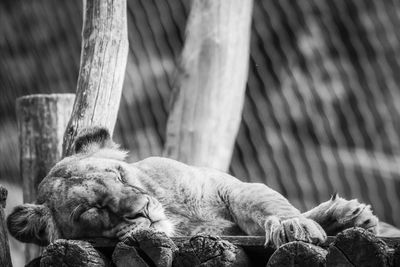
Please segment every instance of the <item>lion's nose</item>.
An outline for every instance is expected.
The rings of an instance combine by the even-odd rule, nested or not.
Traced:
[[[139,200],[137,200],[133,203],[125,203],[129,206],[125,206],[125,210],[123,213],[123,218],[128,221],[132,221],[137,220],[141,218],[149,218],[148,209],[150,202],[150,198],[146,196],[145,196]]]

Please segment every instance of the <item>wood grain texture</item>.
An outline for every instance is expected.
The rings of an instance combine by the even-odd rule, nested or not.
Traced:
[[[186,30],[186,38],[180,64],[178,78],[171,99],[171,109],[167,125],[166,142],[163,155],[196,166],[206,166],[226,171],[230,162],[237,133],[240,124],[248,72],[250,29],[253,0],[193,0]]]
[[[382,266],[380,267],[390,266],[389,251],[387,244],[373,234],[361,228],[352,228],[343,231],[337,235],[335,240],[330,245],[328,249],[328,254],[326,258],[327,266],[372,266]]]
[[[213,266],[217,267],[221,266],[228,267],[242,267],[251,266],[250,261],[243,249],[243,248],[236,246],[229,242],[218,237],[199,234],[180,244],[179,251],[175,257],[173,265],[174,267],[199,266]]]
[[[87,266],[88,267],[112,267],[111,263],[104,255],[94,248],[87,242],[83,241],[71,240],[60,239],[46,247],[41,258],[40,262],[40,266],[43,267],[64,266],[75,267]]]
[[[126,0],[88,0],[84,2],[84,19],[82,33],[82,42],[80,67],[75,101],[71,118],[65,131],[63,147],[63,155],[70,155],[72,151],[72,147],[74,139],[80,130],[88,126],[103,126],[113,133],[119,107],[127,59],[128,49]]]
[[[270,258],[268,262],[267,267],[288,267],[292,266],[305,267],[316,267],[325,266],[326,260],[327,251],[317,246],[299,241],[296,241],[285,244],[277,249]]]
[[[125,238],[123,242],[119,242],[116,246],[112,256],[114,264],[118,267],[139,266],[147,267],[146,266],[168,267],[172,266],[172,262],[175,254],[178,248],[171,239],[161,232],[155,232],[149,229],[145,229],[133,232]]]
[[[7,189],[0,185],[0,266],[7,267],[12,267],[12,264],[10,254],[10,249],[9,244],[8,235],[5,218],[5,214],[4,209],[6,205],[6,201],[8,193]]]
[[[23,184],[23,199],[24,203],[30,203],[36,201],[37,192],[37,188],[42,179],[46,176],[49,170],[61,159],[63,138],[64,132],[71,115],[75,95],[71,94],[38,94],[18,98],[16,102],[16,109],[19,133],[20,161],[20,172]],[[38,246],[27,243],[25,253],[27,262],[40,255],[40,250]]]

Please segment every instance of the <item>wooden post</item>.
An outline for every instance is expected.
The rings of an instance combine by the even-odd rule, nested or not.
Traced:
[[[107,127],[112,135],[115,124],[119,107],[127,59],[128,49],[126,0],[88,0],[84,2],[84,18],[82,34],[82,41],[81,58],[76,97],[71,118],[69,122],[64,136],[63,151],[64,156],[71,154],[73,141],[77,134],[82,128],[94,125]]]
[[[251,16],[252,12],[252,0],[193,0],[186,30],[186,39],[181,60],[178,79],[173,92],[171,108],[167,126],[167,135],[164,155],[192,165],[211,167],[226,171],[230,163],[234,143],[240,123],[248,71]]]
[[[11,261],[9,243],[8,238],[8,234],[5,219],[5,214],[4,209],[5,209],[8,192],[4,187],[0,185],[0,266],[7,267],[12,267],[12,263]]]
[[[37,187],[41,180],[46,176],[48,172],[55,163],[61,159],[62,143],[64,131],[71,114],[74,98],[74,94],[52,94],[46,95],[42,94],[19,97],[16,102],[16,109],[19,132],[20,160],[20,171],[23,183],[23,202],[32,202],[36,200]],[[39,255],[39,248],[35,245],[27,245],[26,254],[26,258],[27,262]]]

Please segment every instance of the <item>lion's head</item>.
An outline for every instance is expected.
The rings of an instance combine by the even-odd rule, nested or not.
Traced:
[[[164,209],[159,202],[144,191],[137,182],[134,171],[130,165],[123,161],[125,154],[112,142],[108,130],[101,128],[88,128],[79,135],[74,144],[75,154],[62,160],[54,166],[38,187],[38,196],[35,204],[25,204],[17,206],[7,218],[7,225],[10,233],[17,239],[21,241],[45,245],[58,238],[113,237],[117,237],[119,231],[127,226],[134,226],[153,227],[159,230],[169,233],[172,229],[164,213]]]

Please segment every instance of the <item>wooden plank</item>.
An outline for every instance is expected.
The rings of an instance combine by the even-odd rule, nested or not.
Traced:
[[[210,167],[226,171],[230,163],[234,144],[241,119],[248,71],[251,16],[253,0],[193,0],[186,30],[186,38],[181,58],[178,77],[171,99],[171,109],[167,125],[166,142],[163,154],[167,157],[172,158],[191,165]]]
[[[9,244],[8,235],[5,218],[5,214],[4,210],[6,205],[6,201],[8,193],[7,189],[0,185],[0,266],[5,267],[12,267],[12,263],[11,261]]]
[[[75,138],[79,131],[88,126],[103,126],[107,128],[112,136],[116,120],[119,107],[127,59],[128,49],[126,0],[88,0],[84,2],[84,19],[82,33],[82,43],[80,67],[77,88],[76,97],[71,117],[64,135],[63,151],[63,155],[70,155],[73,150],[72,146]]]
[[[30,203],[36,201],[37,192],[37,188],[42,179],[46,176],[49,170],[61,159],[63,135],[71,114],[75,96],[72,94],[37,94],[18,98],[16,102],[16,109],[19,133],[20,161],[20,172],[23,184],[23,202]],[[27,243],[25,253],[26,263],[40,255],[40,250],[38,246]]]
[[[265,237],[259,236],[221,236],[221,239],[228,241],[235,245],[241,246],[247,248],[253,248],[255,247],[264,249]],[[115,240],[103,238],[91,238],[85,239],[89,242],[95,247],[114,247],[118,242],[118,240]],[[400,245],[400,237],[388,238],[390,237],[377,237],[386,243],[389,247],[393,248]],[[186,236],[179,236],[170,238],[178,245],[189,240],[192,237]],[[321,247],[328,247],[336,238],[332,236],[329,236],[324,244],[321,244]]]

